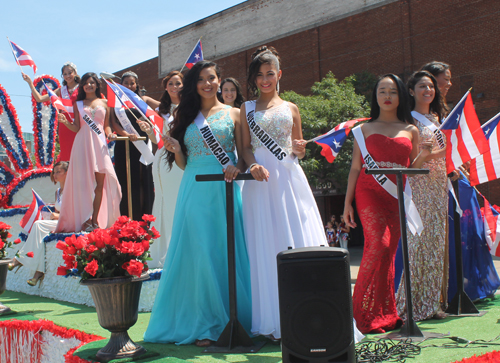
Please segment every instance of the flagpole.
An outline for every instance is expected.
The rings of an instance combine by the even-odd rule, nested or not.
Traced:
[[[184,68],[187,61],[188,60],[192,53],[195,49],[197,45],[201,40],[202,36],[201,36],[198,41],[195,45],[192,50],[189,54],[188,57],[184,63],[180,71],[180,74]]]
[[[12,53],[16,61],[16,62],[20,69],[21,73],[23,73],[23,71],[21,67],[13,49],[12,44],[10,40],[7,35],[6,39],[7,37],[10,48],[11,46]]]

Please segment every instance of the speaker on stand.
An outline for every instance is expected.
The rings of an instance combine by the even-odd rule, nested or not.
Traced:
[[[347,250],[339,248],[321,247],[307,247],[280,252],[277,257],[279,300],[283,363],[316,363],[339,362],[356,363],[353,324],[353,320],[349,254]]]

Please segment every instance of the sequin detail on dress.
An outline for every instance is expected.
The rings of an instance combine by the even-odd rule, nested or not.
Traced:
[[[267,133],[276,141],[279,146],[283,148],[287,155],[290,155],[292,151],[292,142],[291,137],[293,125],[293,117],[288,102],[284,101],[283,103],[270,109],[255,112],[255,120],[258,125],[264,128]],[[252,150],[253,152],[260,147],[264,146],[252,131],[251,133],[251,138]]]

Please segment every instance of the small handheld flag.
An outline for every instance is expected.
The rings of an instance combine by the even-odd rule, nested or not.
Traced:
[[[192,69],[193,65],[200,61],[204,60],[203,55],[202,47],[201,38],[200,38],[194,48],[187,60],[186,60],[185,65],[188,69]]]
[[[73,121],[73,119],[68,112],[67,109],[60,98],[44,83],[44,85],[50,98],[51,103],[58,111],[59,112],[65,115],[69,123]]]
[[[317,137],[310,140],[315,142],[322,147],[321,155],[325,157],[329,163],[333,163],[348,135],[351,129],[357,122],[364,121],[368,120],[370,118],[361,118],[344,122],[338,125],[333,129],[327,133],[323,135]]]
[[[41,210],[45,205],[44,201],[41,198],[32,188],[33,198],[32,202],[30,206],[20,222],[19,223],[21,227],[25,232],[29,233],[35,221],[42,219],[42,215]]]
[[[457,169],[458,167],[476,157],[487,152],[489,148],[485,135],[480,125],[472,100],[469,90],[451,112],[439,128],[447,136],[446,162],[448,174]]]
[[[490,203],[484,197],[484,223],[486,239],[491,255],[495,256],[500,257],[500,226],[499,213],[495,209],[491,207]]]
[[[34,74],[36,74],[37,68],[35,63],[29,54],[24,50],[16,44],[8,39],[10,45],[14,56],[18,65],[21,66],[29,66],[33,68]]]
[[[499,113],[483,125],[481,127],[489,144],[490,149],[491,150],[477,157],[471,161],[470,170],[470,182],[472,186],[474,186],[482,183],[500,178],[500,128],[497,127],[500,120],[500,113]]]

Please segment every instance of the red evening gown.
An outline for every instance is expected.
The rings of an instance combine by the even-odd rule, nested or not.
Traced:
[[[362,168],[355,189],[355,199],[357,211],[360,218],[364,233],[364,251],[353,295],[353,312],[358,328],[363,334],[370,333],[380,333],[397,328],[402,322],[398,315],[396,306],[394,280],[395,271],[394,260],[400,236],[400,228],[398,200],[385,191],[377,182],[372,175],[367,175]],[[368,151],[381,168],[408,167],[412,144],[408,138],[404,137],[390,138],[380,134],[374,134],[366,138],[366,146]],[[396,184],[396,177],[392,174],[389,178]]]

